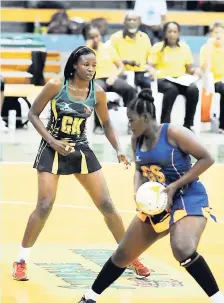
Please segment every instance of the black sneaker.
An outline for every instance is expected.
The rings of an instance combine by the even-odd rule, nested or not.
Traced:
[[[182,125],[186,128],[187,128],[193,132],[194,134],[194,132],[191,127],[191,126],[183,124],[185,125]]]
[[[97,302],[91,299],[85,299],[84,295],[78,303],[95,303]]]

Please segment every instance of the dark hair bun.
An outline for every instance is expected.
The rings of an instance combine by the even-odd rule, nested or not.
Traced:
[[[152,95],[152,90],[150,89],[144,89],[138,94],[138,98],[141,99],[145,100],[151,103],[154,103],[154,99]]]

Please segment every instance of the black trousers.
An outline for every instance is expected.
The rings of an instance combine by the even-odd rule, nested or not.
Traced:
[[[172,108],[176,98],[180,94],[186,97],[186,109],[185,116],[184,125],[189,127],[194,125],[193,124],[194,118],[199,97],[199,91],[196,85],[194,84],[189,85],[191,86],[183,86],[169,81],[165,79],[159,79],[158,82],[158,90],[159,92],[164,94],[163,99],[162,111],[161,118],[161,123],[170,123],[170,119]]]
[[[223,82],[219,82],[215,84],[215,92],[219,93],[221,94],[220,105],[220,116],[219,121],[220,119],[220,125],[219,127],[224,130],[224,84]]]
[[[105,92],[114,92],[121,96],[123,99],[124,105],[127,106],[130,101],[136,97],[136,90],[125,81],[125,80],[118,78],[112,86],[109,86],[106,82],[107,78],[103,78],[99,79],[96,79],[96,82],[103,88]],[[101,126],[100,122],[95,112],[95,127]]]
[[[135,72],[135,84],[136,86],[140,86],[141,89],[151,88],[151,82],[148,76],[143,75],[148,72]]]

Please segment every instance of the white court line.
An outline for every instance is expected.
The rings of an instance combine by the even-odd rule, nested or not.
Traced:
[[[33,165],[34,161],[32,162],[26,162],[24,161],[20,162],[14,161],[16,162],[8,161],[4,161],[0,162],[0,164],[7,165],[14,165],[14,164],[18,165],[18,164],[22,165],[26,164],[24,165]],[[117,165],[121,165],[124,163],[114,162],[101,162],[100,160],[100,163],[104,165],[104,164],[115,165],[113,164]],[[134,163],[133,161],[132,163]]]
[[[65,208],[76,209],[93,210],[99,210],[96,207],[92,206],[87,206],[83,205],[83,206],[68,204],[57,204],[57,202],[54,206],[54,207]],[[17,201],[4,201],[0,200],[0,204],[6,204],[23,205],[36,205],[36,203],[34,202]],[[135,214],[136,212],[137,211],[125,210],[117,209],[119,212],[124,213],[130,213]],[[218,223],[224,223],[224,221],[223,219],[220,219],[219,221],[218,219]]]
[[[32,165],[34,164],[34,160],[33,162],[18,161],[12,162],[14,161],[0,161],[0,164],[7,165]],[[108,162],[100,161],[99,160],[100,164],[105,165],[105,164],[110,165],[124,165],[123,163],[113,162]],[[216,166],[224,166],[224,163],[221,163],[219,162],[214,164]],[[132,162],[130,163],[134,165],[134,162]]]

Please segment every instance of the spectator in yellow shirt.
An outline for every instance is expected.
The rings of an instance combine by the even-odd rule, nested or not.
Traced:
[[[140,25],[141,21],[140,17],[134,12],[129,12],[126,16],[124,22],[124,29],[113,34],[110,39],[110,43],[116,51],[122,60],[125,66],[125,70],[135,72],[135,84],[141,87],[141,89],[148,88],[151,86],[149,76],[145,75],[148,70],[149,66],[147,65],[150,54],[151,48],[151,43],[147,35],[139,30]]]
[[[120,58],[116,52],[109,44],[105,44],[101,42],[101,36],[100,32],[98,28],[90,24],[85,27],[83,31],[83,36],[86,41],[86,45],[94,50],[96,54],[97,63],[96,72],[96,82],[107,92],[114,92],[121,96],[123,100],[125,107],[136,95],[136,90],[131,86],[124,80],[118,77],[123,73],[124,66]],[[100,121],[95,113],[95,128],[94,132],[98,133],[102,132]]]
[[[200,63],[201,67],[205,73],[208,72],[212,72],[214,77],[215,85],[215,91],[221,94],[220,105],[220,123],[219,127],[220,129],[220,133],[224,133],[224,21],[217,21],[210,26],[211,37],[206,44],[202,46],[200,53]]]
[[[198,69],[193,68],[193,57],[189,46],[183,42],[179,42],[180,32],[180,27],[178,23],[174,22],[169,22],[164,25],[164,41],[155,44],[152,48],[151,65],[157,70],[158,84],[158,91],[164,94],[161,118],[161,123],[170,123],[170,117],[173,105],[177,96],[180,94],[186,96],[186,109],[184,126],[190,129],[193,124],[194,117],[199,97],[199,91],[196,85],[193,83],[188,86],[184,86],[170,81],[165,78],[169,76],[175,78],[181,77],[186,74],[190,74],[192,75],[198,73]]]

